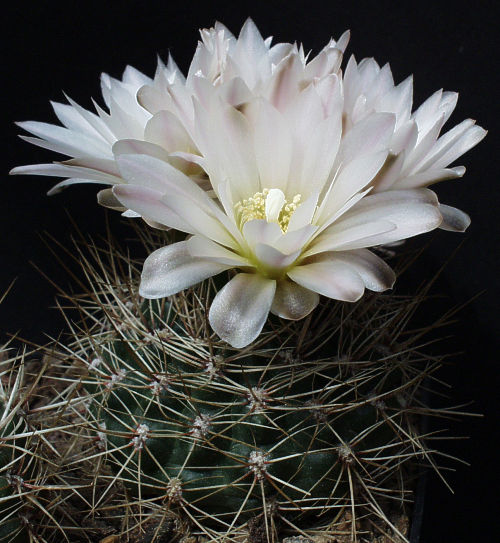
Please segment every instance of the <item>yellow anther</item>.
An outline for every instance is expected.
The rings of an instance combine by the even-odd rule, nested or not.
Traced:
[[[264,188],[261,192],[257,192],[251,197],[237,202],[234,206],[239,224],[240,230],[245,223],[252,220],[261,219],[267,220],[266,213],[266,200],[269,195],[270,189]],[[291,217],[300,204],[301,194],[296,194],[291,201],[284,200],[276,222],[280,227],[283,233],[287,231]]]

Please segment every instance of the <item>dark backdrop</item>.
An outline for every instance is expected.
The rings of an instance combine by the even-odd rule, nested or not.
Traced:
[[[451,435],[471,436],[469,440],[443,443],[444,450],[471,463],[471,467],[457,465],[457,472],[447,474],[456,494],[451,494],[433,474],[427,487],[422,542],[440,542],[497,541],[492,530],[496,522],[497,459],[494,443],[498,393],[497,362],[499,357],[498,276],[498,139],[496,127],[498,90],[497,35],[494,2],[440,3],[404,2],[308,2],[167,2],[128,1],[106,2],[11,2],[2,10],[3,66],[2,126],[4,133],[1,183],[0,246],[1,263],[0,292],[16,277],[16,284],[0,309],[2,339],[19,329],[24,337],[42,342],[46,334],[56,335],[63,323],[55,310],[48,310],[56,291],[28,262],[33,261],[58,283],[68,284],[67,276],[40,241],[39,234],[46,231],[67,244],[70,228],[67,212],[83,231],[96,234],[104,231],[104,211],[95,204],[95,189],[91,186],[78,186],[50,199],[44,195],[54,180],[38,177],[8,178],[7,173],[12,166],[54,160],[55,155],[19,141],[14,120],[55,121],[48,100],[64,101],[62,90],[85,107],[91,107],[90,96],[101,101],[98,78],[103,70],[118,78],[128,63],[152,76],[158,54],[165,59],[170,50],[181,68],[186,70],[197,40],[197,28],[211,26],[218,18],[236,34],[247,16],[252,16],[264,36],[273,35],[276,41],[298,41],[316,53],[331,36],[338,37],[348,27],[353,32],[348,54],[355,53],[358,60],[372,55],[381,63],[390,62],[397,82],[414,73],[416,106],[439,87],[461,92],[450,126],[470,116],[491,131],[486,140],[462,158],[468,169],[464,179],[441,184],[437,190],[443,201],[468,211],[473,223],[465,235],[440,232],[427,236],[431,246],[403,281],[410,292],[422,278],[430,277],[461,241],[465,242],[442,275],[434,291],[446,294],[448,306],[463,303],[487,289],[460,313],[460,322],[453,327],[453,350],[462,351],[441,374],[451,385],[450,404],[474,402],[469,409],[485,414],[485,418],[442,422]],[[119,214],[110,216],[113,228],[119,228]]]

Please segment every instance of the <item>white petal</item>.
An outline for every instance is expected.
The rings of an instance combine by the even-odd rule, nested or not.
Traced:
[[[218,292],[211,305],[209,316],[209,320],[213,329],[221,338],[236,348],[244,347],[257,338],[265,323],[272,304],[276,288],[276,282],[265,278],[257,274],[247,274],[239,273]]]
[[[301,229],[306,226],[311,224],[312,219],[316,210],[319,195],[318,192],[315,192],[304,202],[299,205],[292,215],[289,222],[287,232],[290,233],[293,231]]]
[[[263,219],[257,219],[246,222],[243,226],[243,236],[251,249],[258,243],[263,243],[271,245],[283,235],[280,227],[275,223],[269,223]]]
[[[231,191],[236,201],[240,201],[253,195],[260,190],[259,176],[254,152],[249,152],[253,147],[252,135],[246,118],[234,108],[219,104],[208,111],[195,102],[196,142],[201,153],[206,159],[207,168],[210,178],[218,183],[226,179],[231,183]]]
[[[193,148],[191,139],[183,125],[175,115],[169,111],[158,111],[148,122],[145,128],[145,139],[160,146],[169,152],[180,151],[186,151]]]
[[[331,228],[324,231],[321,235],[316,238],[311,246],[303,255],[304,258],[313,255],[324,252],[348,249],[352,250],[371,246],[381,244],[385,238],[389,236],[392,238],[393,232],[398,228],[395,224],[389,221],[380,220],[378,221],[369,221],[358,224],[347,225],[343,228]]]
[[[70,161],[66,161],[63,163],[39,164],[16,167],[9,172],[12,175],[36,175],[80,178],[84,180],[94,181],[105,184],[114,184],[123,182],[122,179],[114,175],[91,168],[82,167],[77,165],[72,165]]]
[[[331,260],[329,261],[317,262],[295,267],[288,272],[288,277],[305,288],[334,299],[353,302],[358,300],[362,296],[365,286],[363,281],[359,274],[352,268],[342,262]]]
[[[365,188],[368,183],[372,180],[383,165],[387,157],[387,151],[383,151],[373,154],[366,154],[355,159],[342,168],[333,183],[333,187],[328,196],[328,201],[324,213],[331,215],[337,211],[353,196]]]
[[[276,270],[281,270],[288,267],[296,260],[300,253],[300,250],[290,254],[285,254],[271,246],[259,242],[254,248],[255,255],[261,264],[262,264],[268,269],[273,271]]]
[[[369,222],[387,221],[395,224],[397,228],[392,231],[381,234],[377,243],[377,236],[372,237],[368,246],[389,243],[430,231],[438,227],[443,220],[439,212],[437,198],[433,192],[428,189],[412,189],[414,190],[388,191],[367,196],[334,223],[328,230],[331,233],[336,233],[351,227]],[[355,248],[349,245],[343,245],[344,249]]]
[[[271,309],[271,312],[279,317],[291,320],[298,320],[308,315],[319,303],[319,294],[290,281],[285,279],[277,283],[276,291]]]
[[[463,232],[467,229],[471,222],[470,218],[467,214],[460,210],[456,208],[441,204],[440,203],[439,209],[443,217],[443,221],[440,226],[441,229],[451,231],[459,232]]]
[[[467,126],[467,121],[465,121],[439,138],[431,154],[427,157],[425,162],[418,169],[426,169],[431,166],[434,168],[442,168],[447,166],[480,142],[486,136],[487,131],[481,127],[476,125],[471,120],[467,120],[473,123],[465,130],[461,130],[462,125]]]
[[[134,185],[118,185],[113,188],[113,193],[120,202],[127,208],[131,209],[146,218],[159,223],[184,232],[193,234],[197,232],[192,225],[186,222],[161,201],[162,194],[151,189]]]
[[[347,163],[359,156],[367,153],[371,154],[388,149],[390,140],[393,134],[395,123],[395,115],[391,113],[374,113],[356,124],[345,136],[342,141],[339,153],[343,163]]]
[[[206,194],[194,181],[166,162],[155,157],[141,154],[127,154],[123,155],[118,155],[116,159],[122,175],[130,184],[142,186],[155,190],[163,194],[178,194],[189,198],[196,202],[196,205],[204,209],[212,209],[214,204]]]
[[[91,137],[85,134],[76,132],[65,128],[47,123],[32,121],[15,123],[25,130],[42,139],[22,137],[36,145],[56,151],[71,156],[80,156],[84,155],[96,156],[102,158],[110,158],[111,153],[110,144],[99,137]]]
[[[143,267],[139,292],[141,296],[149,299],[162,298],[172,295],[201,281],[232,267],[223,264],[194,257],[188,252],[187,242],[183,241],[158,249],[148,256]]]
[[[431,169],[406,177],[402,177],[395,182],[392,187],[394,189],[411,189],[425,187],[440,181],[462,177],[465,172],[465,167],[461,166],[445,169]]]
[[[241,234],[233,223],[219,210],[213,214],[209,211],[206,211],[202,208],[197,208],[196,203],[184,196],[173,194],[163,196],[162,201],[172,212],[176,214],[188,224],[198,233],[226,246],[238,250],[242,241]]]
[[[379,257],[367,249],[359,249],[350,251],[340,252],[336,252],[330,255],[325,255],[325,258],[329,257],[339,262],[343,262],[354,269],[359,274],[367,288],[373,291],[380,292],[391,289],[396,279],[394,271]]]
[[[205,237],[196,235],[187,240],[187,246],[189,251],[192,256],[208,260],[212,260],[217,262],[235,267],[254,267],[247,259],[236,253]]]
[[[169,153],[157,144],[141,140],[131,139],[120,139],[112,146],[113,154],[116,156],[124,154],[135,155],[148,155],[163,161],[168,161],[169,157]]]
[[[253,125],[255,152],[262,187],[281,189],[286,192],[292,153],[292,140],[289,127],[282,115],[266,101],[258,100],[252,104],[246,113],[250,116]]]

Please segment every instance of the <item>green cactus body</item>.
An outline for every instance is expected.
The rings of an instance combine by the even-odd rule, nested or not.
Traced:
[[[272,505],[288,516],[316,516],[348,502],[350,465],[360,462],[364,452],[384,447],[396,438],[393,426],[384,422],[392,400],[379,400],[400,385],[402,375],[398,364],[373,363],[373,352],[364,360],[340,359],[330,353],[334,340],[311,355],[297,348],[301,327],[273,323],[260,344],[240,352],[231,349],[206,334],[202,325],[195,336],[192,322],[182,317],[182,310],[161,302],[145,302],[138,310],[143,329],[123,327],[96,346],[85,387],[94,397],[91,410],[100,447],[104,449],[116,475],[134,496],[188,509],[195,515],[203,514],[214,522],[231,523],[236,515],[240,522],[260,514]],[[326,337],[312,322],[307,342],[317,347]]]

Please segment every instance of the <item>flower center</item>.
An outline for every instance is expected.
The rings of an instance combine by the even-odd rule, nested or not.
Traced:
[[[279,225],[283,233],[287,232],[291,216],[300,204],[301,194],[296,194],[291,201],[287,201],[283,192],[279,189],[272,189],[264,188],[261,192],[257,192],[251,197],[238,202],[234,206],[236,211],[240,230],[246,222],[258,219],[263,219],[275,223]]]

